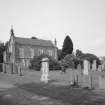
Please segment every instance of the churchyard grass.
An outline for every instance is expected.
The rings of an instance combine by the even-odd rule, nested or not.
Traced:
[[[13,82],[15,84],[16,88],[15,88],[0,92],[0,105],[35,105],[46,105],[44,104],[40,104],[38,100],[34,100],[36,101],[34,103],[31,98],[34,94],[35,95],[47,97],[53,100],[61,101],[62,104],[52,104],[55,105],[105,105],[105,91],[102,91],[102,94],[97,94],[101,92],[98,92],[90,89],[86,89],[78,87],[71,87],[69,83],[69,72],[68,72],[65,74],[63,74],[58,71],[51,71],[50,74],[50,79],[48,84],[43,84],[45,83],[40,82],[40,78],[41,72],[33,72],[33,71],[29,73],[24,73],[24,76],[17,76],[9,75],[3,76],[3,79]],[[14,96],[9,98],[4,98],[2,97],[6,94],[11,94]],[[48,105],[48,103],[45,104]]]

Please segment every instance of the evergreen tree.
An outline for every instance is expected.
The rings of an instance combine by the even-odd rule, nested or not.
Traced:
[[[71,54],[72,54],[73,48],[73,44],[71,38],[67,35],[64,41],[62,49],[62,57],[63,59],[66,55]]]

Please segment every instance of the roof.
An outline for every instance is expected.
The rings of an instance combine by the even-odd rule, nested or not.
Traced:
[[[49,40],[35,39],[27,38],[15,37],[15,42],[21,44],[26,45],[30,45],[43,46],[50,47],[54,47],[54,44]]]

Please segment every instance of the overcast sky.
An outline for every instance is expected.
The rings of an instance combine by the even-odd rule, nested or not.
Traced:
[[[13,25],[15,36],[22,37],[30,37],[35,36],[42,39],[46,39],[54,41],[54,38],[56,38],[58,43],[58,47],[61,48],[65,37],[66,35],[70,35],[74,45],[74,49],[79,49],[83,51],[85,53],[92,53],[97,55],[98,56],[105,56],[105,0],[0,0],[0,40],[4,42],[8,40],[10,36],[10,33],[11,25]],[[70,34],[71,31],[71,36]]]

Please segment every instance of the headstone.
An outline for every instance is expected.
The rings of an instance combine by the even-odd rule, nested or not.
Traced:
[[[83,73],[84,75],[88,75],[89,73],[90,68],[90,64],[89,61],[85,60],[84,61],[84,68]]]
[[[89,73],[90,69],[90,62],[86,60],[84,60],[84,65],[83,76],[82,80],[83,78],[83,82],[82,86],[85,87],[91,88],[91,77]]]
[[[6,64],[4,63],[2,64],[3,70],[3,72],[6,73]]]
[[[105,62],[103,62],[102,66],[102,70],[105,71]]]
[[[79,63],[77,66],[77,69],[80,73],[82,70],[81,65]]]
[[[94,60],[92,66],[92,71],[96,71],[97,67],[96,64],[96,60]]]
[[[6,51],[4,51],[3,60],[4,64],[6,61]]]
[[[97,75],[94,73],[91,77],[91,88],[95,89],[99,87],[99,75]]]
[[[77,80],[79,86],[80,85],[82,84],[82,77],[83,75],[82,68],[80,64],[77,65],[78,77],[78,82]]]
[[[101,73],[102,69],[102,65],[99,65],[98,67],[98,71],[100,71]]]
[[[49,67],[48,58],[43,58],[42,60],[41,69],[42,73],[40,81],[41,80],[43,82],[48,83],[48,79],[49,73],[48,75],[49,71]]]

